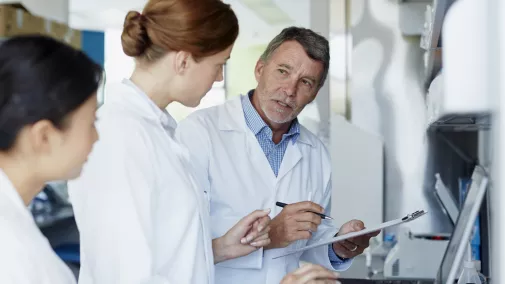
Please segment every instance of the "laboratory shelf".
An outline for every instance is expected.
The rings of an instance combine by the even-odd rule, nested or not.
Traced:
[[[491,126],[491,115],[487,113],[483,113],[479,114],[446,114],[439,118],[434,122],[430,123],[429,128],[430,131],[474,131],[489,130]]]
[[[427,11],[425,13],[425,21],[421,38],[420,46],[425,52],[423,60],[424,60],[425,87],[427,88],[433,79],[442,67],[442,50],[443,48],[442,28],[445,16],[449,8],[454,2],[454,0],[433,0],[430,6],[427,7]]]

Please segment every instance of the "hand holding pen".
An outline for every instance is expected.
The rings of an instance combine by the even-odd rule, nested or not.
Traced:
[[[295,241],[305,239],[310,239],[313,232],[316,232],[318,227],[322,221],[322,216],[324,213],[324,208],[314,202],[308,201],[301,202],[283,205],[282,211],[274,218],[272,220],[270,224],[271,229],[270,234],[271,243],[265,249],[280,248],[285,247]],[[309,194],[309,201],[311,198],[311,194]]]
[[[329,220],[333,220],[333,218],[329,216],[319,213],[315,212],[311,212],[319,216],[323,219]],[[281,202],[276,202],[276,206],[278,206],[283,208],[288,205],[288,204]],[[310,191],[308,195],[308,201],[312,201],[312,191]]]
[[[312,213],[317,215],[323,219],[329,220],[333,220],[333,218],[324,214],[319,213],[315,212],[310,212]],[[283,208],[288,205],[288,204],[281,202],[276,202],[276,206],[282,207]],[[311,211],[307,211],[309,212]]]

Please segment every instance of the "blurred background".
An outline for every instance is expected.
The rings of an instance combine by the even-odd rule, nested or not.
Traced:
[[[354,218],[364,220],[366,224],[376,224],[401,217],[418,209],[428,210],[430,214],[412,223],[386,230],[373,241],[369,250],[343,275],[349,277],[403,276],[408,273],[431,278],[436,274],[455,224],[476,165],[488,168],[493,157],[490,137],[492,104],[480,81],[490,70],[486,55],[490,40],[487,36],[489,30],[483,27],[486,22],[486,1],[460,0],[227,0],[239,17],[240,34],[224,72],[224,81],[215,84],[196,110],[220,104],[255,87],[254,66],[270,40],[287,26],[309,27],[329,39],[331,52],[330,75],[314,102],[303,111],[298,119],[326,143],[332,155],[333,171],[332,215],[337,225]],[[107,101],[107,87],[131,75],[135,63],[122,52],[120,36],[125,15],[130,10],[141,11],[146,0],[0,0],[0,36],[36,32],[50,34],[81,48],[104,67],[106,82],[101,90],[100,101]],[[43,230],[59,254],[77,271],[79,265],[78,238],[72,223],[71,207],[65,200],[65,181],[54,181],[36,201],[33,208]],[[490,202],[486,195],[477,218],[471,241],[472,256],[481,272],[490,276]],[[397,267],[399,262],[388,262],[388,255],[401,239],[409,240],[403,246],[418,246],[412,234],[427,237],[425,253],[405,259],[401,269]],[[178,104],[171,104],[168,111],[179,121],[195,110]],[[417,265],[426,265],[424,269],[413,269]]]

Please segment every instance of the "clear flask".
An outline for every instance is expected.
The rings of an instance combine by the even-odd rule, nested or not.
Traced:
[[[485,284],[485,279],[479,274],[475,268],[474,262],[472,261],[465,261],[464,266],[457,283],[460,284]]]

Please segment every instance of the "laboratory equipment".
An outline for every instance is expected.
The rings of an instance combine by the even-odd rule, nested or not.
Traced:
[[[458,220],[453,232],[445,254],[437,277],[438,283],[451,283],[458,275],[461,263],[468,246],[473,227],[481,205],[485,195],[488,183],[487,175],[484,168],[480,166],[476,166],[472,176],[472,181],[463,206],[458,217]]]
[[[475,267],[475,265],[473,261],[468,261],[468,260],[464,262],[464,264],[463,269],[458,279],[458,280],[457,284],[466,284],[470,283],[475,284],[482,284],[483,282],[481,279],[481,277],[477,271]]]
[[[414,278],[423,278],[434,279],[436,276],[445,251],[449,242],[450,235],[444,234],[413,234],[408,227],[402,227],[397,236],[398,241],[396,245],[391,249],[386,258],[384,266],[384,276],[387,278],[403,277]],[[431,261],[426,261],[428,259]]]
[[[438,197],[444,208],[451,220],[454,225],[456,223],[459,212],[459,210],[457,204],[452,197],[450,190],[447,188],[443,182],[439,173],[436,173],[435,176],[436,181],[435,186],[435,190]]]
[[[471,183],[464,203],[459,215],[453,232],[435,278],[434,280],[426,279],[418,279],[409,275],[403,275],[403,279],[397,278],[382,283],[389,283],[393,284],[404,283],[419,283],[452,284],[460,273],[460,265],[463,259],[464,255],[468,253],[469,242],[475,220],[477,216],[486,192],[488,183],[488,178],[485,169],[480,166],[476,166],[473,173]],[[384,280],[370,280],[369,282],[363,281],[358,282],[349,280],[342,281],[342,283],[379,283]],[[428,256],[415,265],[422,265],[429,262],[432,262],[432,258]],[[400,240],[390,254],[400,254],[394,250],[401,250]],[[414,253],[420,253],[419,249]],[[385,263],[391,263],[391,261]]]

